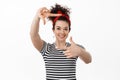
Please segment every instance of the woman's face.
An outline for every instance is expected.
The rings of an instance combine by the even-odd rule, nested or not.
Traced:
[[[66,37],[67,38],[70,31],[69,29],[69,25],[68,22],[60,20],[57,20],[55,24],[55,27],[53,31],[55,35],[56,39],[56,40],[61,41],[66,41]]]

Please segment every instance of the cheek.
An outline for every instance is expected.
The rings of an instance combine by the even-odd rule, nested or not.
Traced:
[[[69,33],[67,30],[66,34],[68,35]]]
[[[57,35],[59,33],[57,31],[53,30],[54,35]]]

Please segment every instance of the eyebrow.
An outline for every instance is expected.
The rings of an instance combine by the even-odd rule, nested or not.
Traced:
[[[60,28],[62,27],[60,26],[55,26]],[[70,28],[68,27],[63,27],[66,28]]]
[[[55,27],[59,27],[61,26],[57,26]]]

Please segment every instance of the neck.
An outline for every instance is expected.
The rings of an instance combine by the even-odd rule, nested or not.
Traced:
[[[55,43],[55,47],[58,49],[65,49],[66,47],[66,41],[62,42],[56,41]]]

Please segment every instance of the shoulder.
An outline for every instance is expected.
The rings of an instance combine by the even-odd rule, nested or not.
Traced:
[[[86,48],[84,46],[80,44],[75,44],[78,46],[84,49]]]
[[[43,46],[41,50],[42,51],[43,50],[47,50],[55,46],[54,45],[53,43],[48,43],[45,41],[43,42]]]
[[[86,48],[84,46],[80,44],[75,44],[78,46],[84,49]],[[67,47],[71,46],[71,43],[67,42],[66,45],[67,43]]]

